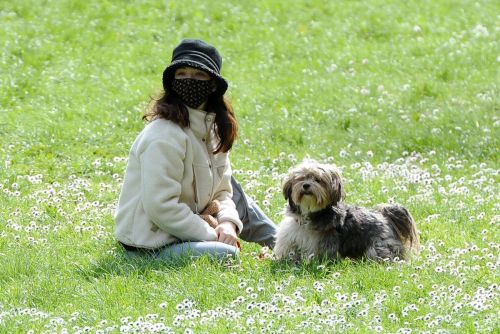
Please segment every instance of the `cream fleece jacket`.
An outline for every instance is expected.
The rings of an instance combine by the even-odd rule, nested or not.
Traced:
[[[214,241],[217,237],[215,230],[198,215],[214,199],[220,200],[221,209],[217,216],[219,222],[233,222],[240,232],[243,227],[232,199],[231,170],[228,153],[211,154],[217,143],[213,126],[215,114],[189,108],[190,127],[184,128],[168,120],[158,119],[149,123],[137,137],[130,151],[123,184],[115,216],[116,226],[115,235],[118,241],[130,246],[153,249],[179,241]]]

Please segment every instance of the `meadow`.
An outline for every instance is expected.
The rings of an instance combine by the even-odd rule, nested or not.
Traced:
[[[492,0],[330,1],[311,0],[203,1],[0,0],[0,245],[0,333],[313,333],[317,332],[362,333],[500,333],[499,131],[500,125],[500,2]],[[223,264],[205,258],[166,263],[127,258],[114,239],[113,219],[130,146],[144,124],[141,117],[161,88],[161,73],[170,60],[172,48],[187,37],[203,39],[217,47],[223,56],[222,74],[231,83],[228,92],[240,125],[239,137],[230,155],[236,178],[277,224],[281,219],[285,202],[281,194],[281,182],[287,170],[307,157],[339,166],[346,181],[347,202],[370,207],[387,201],[407,206],[417,221],[422,251],[407,261],[380,263],[350,261],[289,263],[272,261],[271,250],[243,241],[240,259]]]

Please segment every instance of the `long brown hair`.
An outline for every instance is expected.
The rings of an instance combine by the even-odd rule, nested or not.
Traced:
[[[208,112],[214,112],[216,116],[214,124],[214,129],[219,141],[218,145],[213,153],[228,152],[232,147],[234,141],[237,137],[238,125],[231,105],[229,101],[226,97],[218,95],[211,95],[208,99],[205,110]],[[153,104],[151,110],[144,115],[143,120],[150,121],[160,118],[169,120],[183,127],[188,127],[190,126],[188,109],[181,101],[177,94],[165,91],[159,98],[153,100]]]

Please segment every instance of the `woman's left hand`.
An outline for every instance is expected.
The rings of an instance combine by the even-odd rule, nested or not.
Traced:
[[[234,246],[234,247],[238,247],[238,243],[239,244],[236,230],[236,226],[233,223],[229,222],[220,222],[215,229],[216,233],[217,233],[218,237],[217,241]]]

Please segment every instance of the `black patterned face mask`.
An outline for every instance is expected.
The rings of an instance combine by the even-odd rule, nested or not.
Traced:
[[[202,80],[187,78],[185,79],[174,79],[172,83],[172,90],[178,94],[184,103],[188,106],[192,108],[197,108],[205,102],[207,101],[209,95],[213,92],[214,86],[213,80]]]

